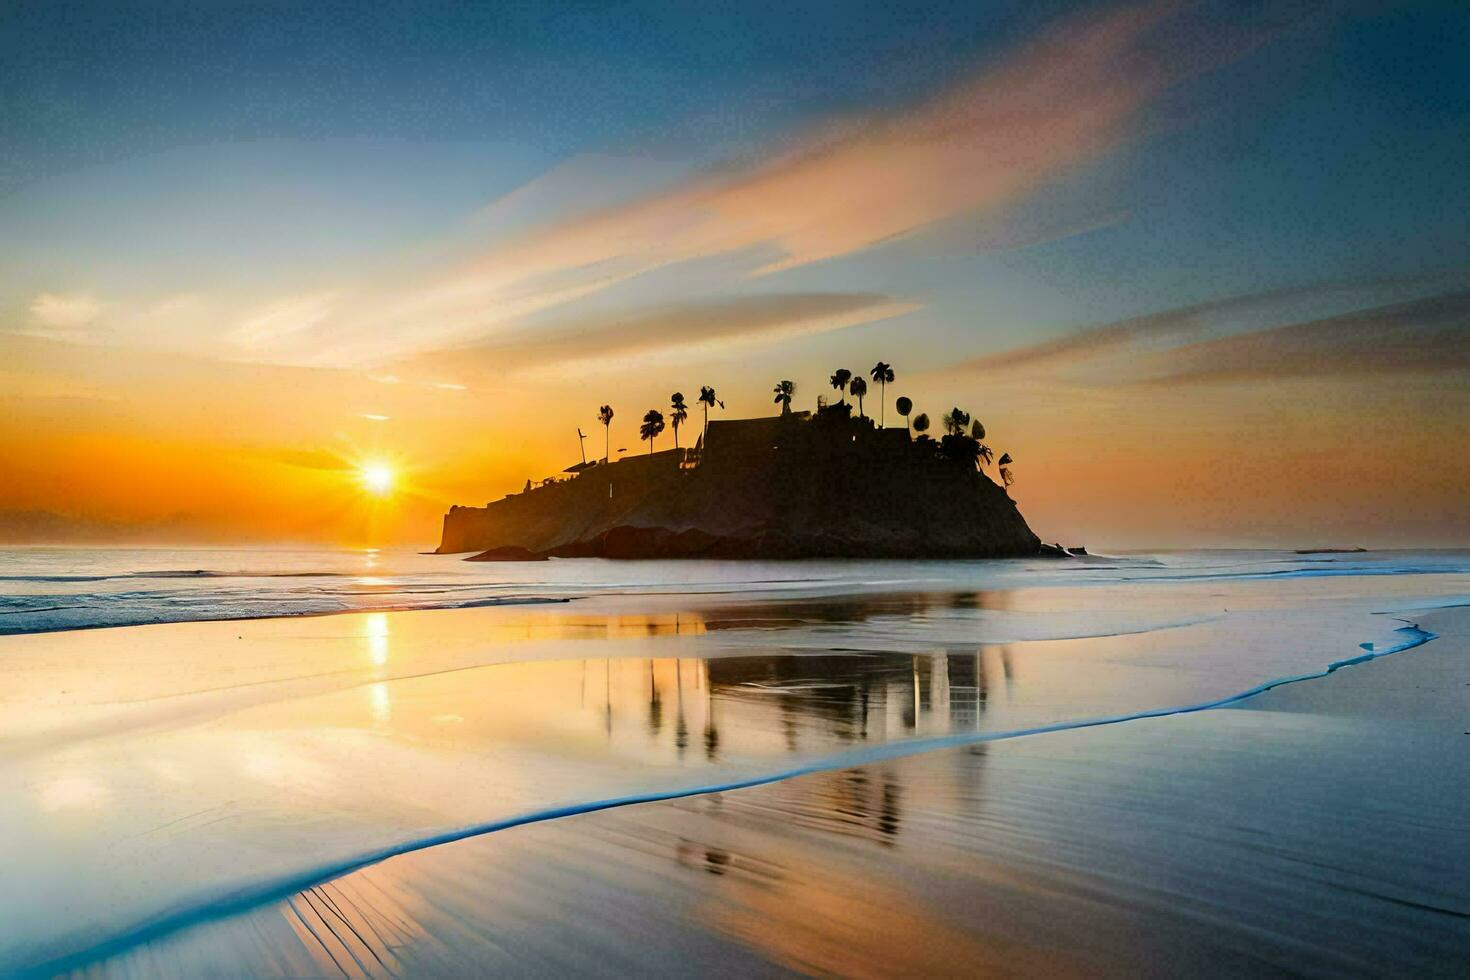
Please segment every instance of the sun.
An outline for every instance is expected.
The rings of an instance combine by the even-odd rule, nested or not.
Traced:
[[[359,472],[359,478],[364,488],[374,495],[383,496],[388,494],[392,490],[394,482],[394,473],[388,465],[381,463],[369,463],[362,466]]]

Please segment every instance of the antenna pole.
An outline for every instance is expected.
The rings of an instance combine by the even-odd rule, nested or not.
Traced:
[[[585,451],[585,435],[579,427],[578,427],[577,431],[579,439],[579,449],[581,453],[582,461],[584,465],[586,464]]]

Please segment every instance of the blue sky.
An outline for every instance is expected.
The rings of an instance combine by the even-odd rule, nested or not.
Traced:
[[[634,194],[678,174],[758,158],[805,128],[853,113],[898,110],[1003,55],[1075,4],[454,4],[39,4],[14,5],[0,22],[5,150],[0,163],[0,254],[11,271],[0,298],[13,312],[42,291],[152,295],[212,286],[245,302],[249,293],[425,261],[475,235],[476,211],[555,166],[605,153],[614,162],[582,191],[590,204]],[[1469,18],[1456,3],[1288,8],[1270,4],[1185,8],[1186,38],[1208,60],[1209,40],[1225,30],[1248,36],[1251,49],[1168,87],[1135,115],[1118,147],[1067,172],[1004,216],[1009,227],[1093,230],[1026,248],[985,251],[986,236],[958,212],[931,244],[869,248],[784,276],[781,289],[851,289],[855,283],[915,297],[947,317],[980,300],[997,322],[995,343],[1215,298],[1328,280],[1412,276],[1466,262],[1465,210]]]

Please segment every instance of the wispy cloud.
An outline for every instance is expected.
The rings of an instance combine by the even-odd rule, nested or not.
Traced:
[[[228,335],[228,340],[239,347],[254,349],[273,345],[299,337],[325,321],[332,311],[338,297],[337,292],[320,292],[279,301],[249,315]]]
[[[1323,291],[1301,290],[1242,297],[1158,313],[1100,327],[1070,337],[964,361],[945,373],[977,373],[1018,383],[1046,379],[1086,386],[1281,379],[1293,377],[1337,377],[1408,372],[1426,374],[1470,368],[1470,291],[1456,291],[1303,319],[1293,319],[1288,312]]]
[[[487,251],[444,275],[350,304],[331,316],[315,303],[269,310],[241,327],[235,338],[268,357],[272,348],[288,357],[338,365],[371,365],[418,350],[461,345],[519,329],[528,320],[671,265],[734,256],[734,275],[765,275],[848,255],[929,229],[958,215],[994,218],[1066,175],[1099,159],[1132,133],[1140,112],[1186,70],[1170,42],[1154,35],[1178,10],[1174,3],[1150,3],[1065,19],[1026,44],[915,104],[818,124],[758,162],[681,179],[626,203],[537,225],[521,224]]]
[[[820,333],[900,315],[918,308],[918,304],[875,293],[801,293],[740,296],[671,305],[612,320],[573,318],[545,328],[515,332],[485,344],[429,353],[405,362],[400,373],[475,379],[487,371],[499,376],[543,370],[564,371],[579,364],[604,368],[610,357],[622,363],[667,352],[685,356],[708,354],[709,348]]]
[[[96,319],[101,310],[100,304],[91,295],[40,293],[31,303],[29,309],[34,321],[43,326],[62,329],[75,329],[88,325]]]
[[[43,292],[34,297],[28,307],[29,318],[15,329],[16,333],[78,343],[94,342],[102,330],[99,318],[102,312],[102,304],[93,296],[83,293],[57,293]]]
[[[1143,365],[1139,382],[1158,382],[1248,380],[1256,381],[1294,377],[1343,377],[1407,373],[1422,375],[1470,369],[1470,291],[1434,297],[1190,345],[1153,357]]]

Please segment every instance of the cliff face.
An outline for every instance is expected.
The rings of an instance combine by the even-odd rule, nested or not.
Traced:
[[[592,556],[627,558],[708,557],[751,558],[849,557],[959,558],[1037,555],[1041,545],[1006,492],[970,465],[937,458],[932,442],[913,442],[902,429],[877,430],[867,421],[834,416],[809,419],[802,415],[710,424],[707,443],[701,455],[670,451],[594,467],[568,481],[512,495],[481,508],[455,507],[446,516],[439,552],[496,551],[485,557]]]

